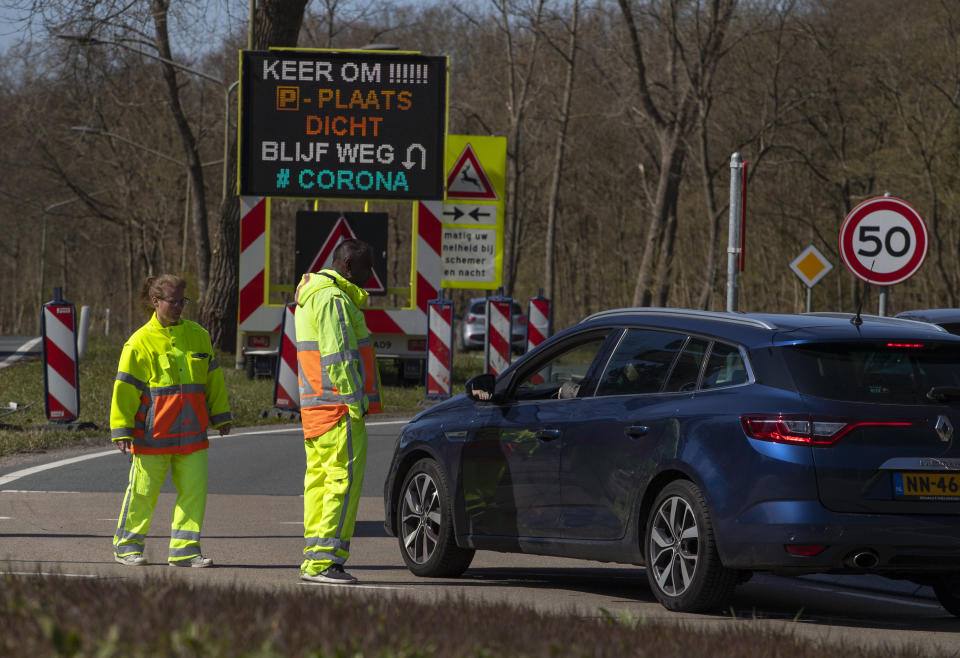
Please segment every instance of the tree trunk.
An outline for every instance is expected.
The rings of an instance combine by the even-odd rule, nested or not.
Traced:
[[[549,299],[555,299],[555,246],[560,187],[563,167],[564,153],[571,108],[575,74],[579,13],[579,1],[574,0],[569,34],[568,51],[565,56],[567,63],[567,68],[562,101],[559,113],[559,127],[557,136],[547,216],[547,225],[545,237],[545,296]]]
[[[160,62],[168,92],[170,108],[178,129],[185,156],[190,179],[190,199],[193,209],[193,237],[195,241],[198,295],[202,301],[206,296],[209,282],[210,264],[210,244],[203,174],[200,158],[195,137],[182,107],[176,69],[171,63]],[[153,18],[156,31],[156,45],[159,56],[167,60],[172,60],[168,31],[167,16],[170,0],[152,0]]]
[[[224,351],[232,352],[236,351],[239,284],[239,215],[240,203],[236,191],[236,156],[235,131],[231,131],[228,152],[228,161],[224,163],[227,173],[227,194],[220,207],[217,237],[210,268],[211,277],[207,294],[202,301],[200,312],[200,322],[209,332],[214,345]],[[257,4],[253,34],[253,49],[264,50],[272,46],[296,46],[307,0],[260,0]]]

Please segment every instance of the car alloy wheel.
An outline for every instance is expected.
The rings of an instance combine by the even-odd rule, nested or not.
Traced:
[[[648,581],[654,595],[663,606],[670,610],[690,612],[712,611],[724,606],[738,583],[743,582],[745,574],[723,566],[717,550],[710,512],[702,492],[689,480],[675,480],[664,487],[655,500],[648,518],[645,534],[646,560]]]
[[[699,539],[700,534],[695,515],[685,500],[678,496],[673,496],[662,502],[655,515],[650,541],[651,568],[661,590],[670,596],[679,596],[689,588],[697,567],[700,546]]]
[[[414,464],[404,479],[397,505],[398,537],[401,554],[409,570],[416,575],[431,577],[453,577],[462,574],[472,561],[475,551],[457,546],[453,528],[451,499],[445,475],[433,459],[422,459]]]
[[[442,516],[439,506],[439,495],[434,482],[427,473],[419,473],[408,483],[403,496],[401,522],[401,535],[404,542],[406,554],[417,564],[423,564],[428,561],[436,549]]]

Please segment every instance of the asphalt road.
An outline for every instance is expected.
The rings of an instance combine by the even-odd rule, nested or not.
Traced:
[[[79,577],[141,578],[152,574],[211,583],[235,583],[274,590],[323,586],[298,583],[297,576],[302,544],[302,503],[303,451],[299,425],[241,429],[227,437],[210,442],[210,493],[204,533],[204,552],[215,559],[215,569],[167,569],[165,555],[174,495],[169,487],[161,494],[145,553],[153,564],[142,568],[123,567],[112,560],[111,541],[129,469],[128,459],[113,449],[6,459],[0,462],[0,571],[20,573],[64,573]],[[926,591],[905,584],[892,588],[885,579],[782,578],[760,574],[736,590],[732,615],[693,615],[669,613],[653,599],[642,568],[557,558],[479,552],[464,577],[453,579],[416,578],[404,566],[395,540],[383,531],[382,485],[402,420],[387,418],[371,421],[368,466],[348,570],[360,579],[361,585],[336,590],[345,594],[393,594],[437,601],[462,596],[479,601],[525,605],[548,611],[588,617],[611,615],[690,627],[720,628],[732,624],[749,624],[780,629],[804,638],[858,645],[915,647],[919,656],[955,655],[960,642],[960,620],[946,613]]]
[[[0,336],[0,369],[4,368],[22,359],[40,358],[42,347],[40,337],[18,336]]]

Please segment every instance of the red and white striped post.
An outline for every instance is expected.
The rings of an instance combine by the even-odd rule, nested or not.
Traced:
[[[485,363],[485,371],[497,376],[509,366],[511,361],[512,315],[513,298],[499,296],[487,297],[486,318]]]
[[[527,352],[535,348],[545,341],[550,336],[552,305],[550,300],[542,296],[542,287],[538,292],[537,296],[529,300],[527,315]]]
[[[290,410],[299,410],[299,380],[294,316],[296,311],[297,303],[286,303],[282,323],[281,339],[275,375],[274,398],[274,406],[279,409]]]
[[[443,298],[442,288],[439,293],[439,299],[428,300],[427,367],[427,375],[426,398],[431,399],[445,399],[451,397],[453,326],[453,301]]]
[[[79,377],[76,332],[76,316],[74,304],[61,298],[61,287],[54,287],[54,300],[43,304],[42,321],[43,347],[42,351],[46,415],[49,420],[64,423],[76,420],[79,415]]]

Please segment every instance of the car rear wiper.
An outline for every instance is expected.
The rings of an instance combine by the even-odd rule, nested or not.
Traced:
[[[926,393],[926,397],[932,401],[941,402],[945,402],[953,400],[960,400],[960,387],[948,386],[934,386]]]

